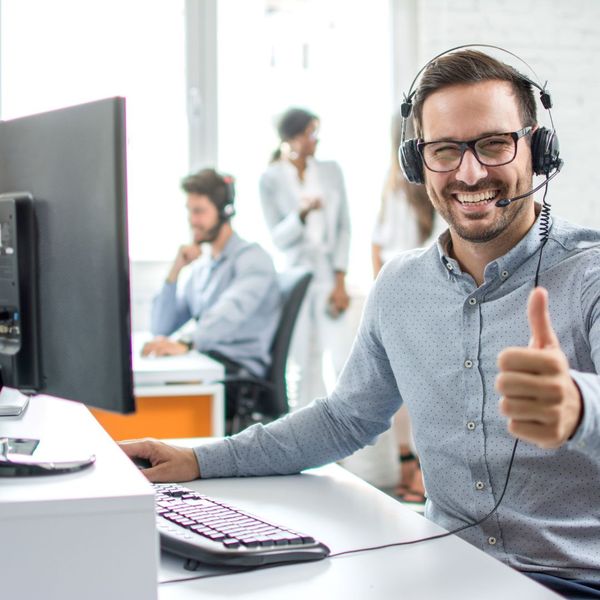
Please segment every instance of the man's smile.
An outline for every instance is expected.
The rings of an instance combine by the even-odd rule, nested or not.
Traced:
[[[488,204],[497,198],[499,191],[498,189],[490,189],[474,192],[457,192],[453,194],[454,198],[464,205],[484,204]]]

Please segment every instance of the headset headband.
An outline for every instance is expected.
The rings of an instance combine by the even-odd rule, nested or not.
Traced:
[[[411,84],[407,93],[404,94],[404,100],[401,105],[402,126],[401,129],[401,143],[405,140],[406,126],[406,122],[412,111],[412,101],[418,89],[415,85],[420,76],[427,68],[430,65],[438,59],[457,50],[468,48],[491,48],[508,54],[522,63],[532,72],[536,79],[540,79],[534,69],[523,59],[514,53],[499,46],[488,44],[464,44],[446,50],[438,54],[431,59],[418,71]],[[548,111],[553,131],[555,130],[551,112],[552,104],[551,94],[547,89],[547,81],[542,85],[535,80],[529,78],[518,72],[519,76],[540,91],[540,99],[542,104]]]

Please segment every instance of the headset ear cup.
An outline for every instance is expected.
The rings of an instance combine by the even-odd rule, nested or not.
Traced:
[[[533,132],[532,137],[531,149],[532,157],[532,168],[535,175],[547,175],[561,166],[559,143],[556,133],[544,127],[541,127]]]
[[[401,144],[399,152],[400,164],[406,179],[409,183],[418,184],[425,184],[422,159],[418,149],[416,139],[410,139],[405,141]]]

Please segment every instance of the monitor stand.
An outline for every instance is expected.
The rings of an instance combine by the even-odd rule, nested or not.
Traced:
[[[90,466],[95,463],[95,454],[85,455],[72,460],[48,460],[48,458],[39,458],[33,454],[39,443],[39,439],[7,437],[0,436],[0,478],[9,477],[19,477],[37,475],[64,474],[81,470]],[[0,388],[0,419],[23,416],[29,403],[29,396],[13,388],[4,387]]]
[[[23,415],[29,403],[30,395],[22,393],[22,392],[16,389],[3,386],[0,389],[0,418],[5,417],[18,417]]]

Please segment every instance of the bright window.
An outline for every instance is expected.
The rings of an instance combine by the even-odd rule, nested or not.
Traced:
[[[179,181],[188,171],[188,141],[185,97],[184,0],[161,1],[157,0],[88,0],[84,2],[73,0],[5,0],[1,5],[1,111],[3,120],[117,95],[126,97],[127,106],[130,254],[133,259],[163,259],[167,248],[169,255],[188,234],[182,196],[179,192]]]

